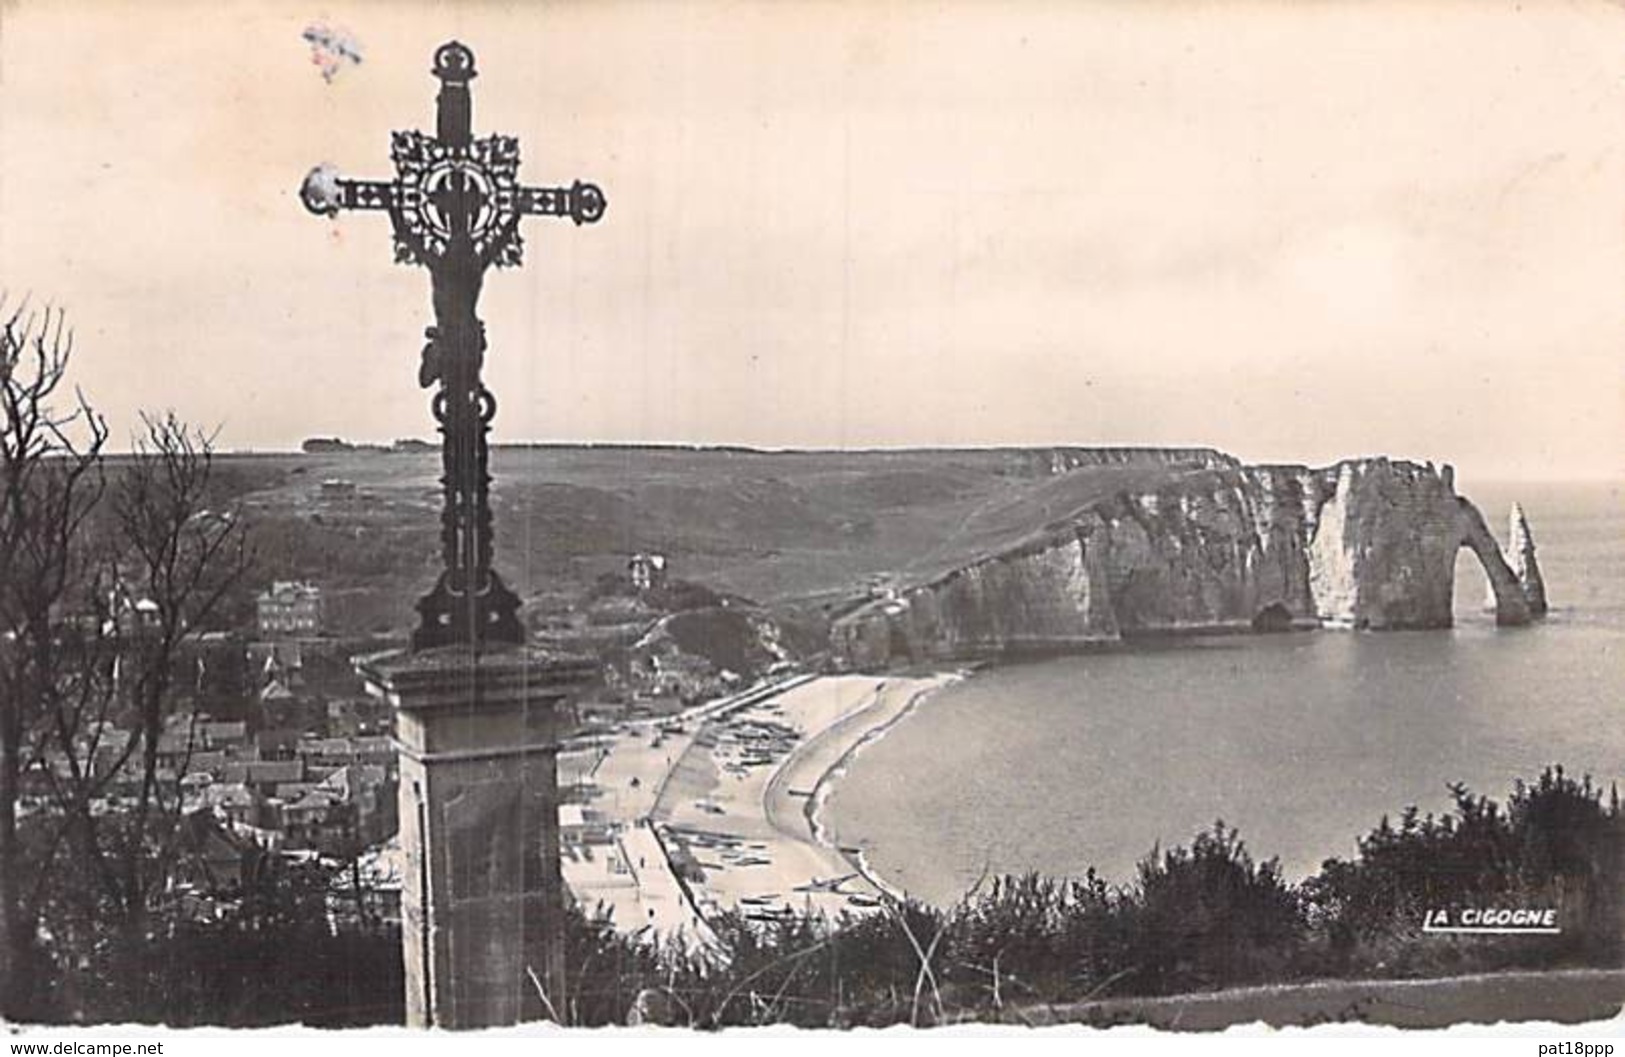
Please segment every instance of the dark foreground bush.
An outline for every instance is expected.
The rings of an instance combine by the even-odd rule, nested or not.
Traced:
[[[1421,816],[1413,806],[1402,814],[1397,828],[1386,818],[1361,841],[1355,861],[1332,859],[1302,886],[1302,897],[1317,939],[1327,944],[1332,970],[1410,974],[1569,964],[1617,966],[1622,960],[1622,891],[1625,887],[1625,825],[1616,790],[1607,801],[1589,777],[1578,781],[1552,766],[1532,786],[1518,781],[1505,807],[1460,785],[1451,786],[1455,810],[1441,817]],[[1560,935],[1466,938],[1423,936],[1422,925],[1427,912],[1550,907],[1558,912]]]
[[[1154,853],[1141,863],[1135,882],[1117,889],[1093,875],[1067,882],[1032,875],[1000,878],[948,909],[901,902],[874,916],[832,922],[802,918],[763,926],[728,917],[716,923],[721,948],[706,959],[655,951],[617,935],[606,920],[581,924],[596,950],[578,978],[584,996],[612,996],[608,1002],[579,1004],[580,1023],[611,1023],[636,1006],[639,1017],[697,1028],[787,1022],[805,1026],[919,1024],[1019,1015],[1021,1007],[1337,976],[1441,975],[1502,969],[1621,965],[1621,890],[1625,885],[1625,824],[1617,800],[1553,767],[1531,785],[1517,784],[1505,807],[1457,786],[1453,810],[1440,818],[1406,810],[1397,827],[1385,819],[1363,839],[1353,861],[1332,860],[1301,886],[1287,884],[1274,860],[1256,864],[1235,831],[1219,823],[1185,846]],[[1442,936],[1422,932],[1426,912],[1469,908],[1554,908],[1563,927],[1559,936]]]
[[[1023,1008],[1112,997],[1157,995],[1257,983],[1287,983],[1329,976],[1432,976],[1499,969],[1620,965],[1625,856],[1625,822],[1617,798],[1553,768],[1531,785],[1518,784],[1504,806],[1456,786],[1453,810],[1439,818],[1406,810],[1396,826],[1385,819],[1361,841],[1354,860],[1332,860],[1301,886],[1287,884],[1274,860],[1256,864],[1235,831],[1219,823],[1186,846],[1151,853],[1129,885],[1027,876],[998,878],[949,909],[896,901],[871,916],[754,922],[726,914],[712,923],[718,942],[704,953],[619,933],[605,915],[571,912],[567,925],[567,989],[560,1015],[577,1026],[645,1021],[702,1028],[778,1023],[828,1027],[1022,1017]],[[226,921],[177,920],[137,942],[103,936],[72,965],[60,956],[54,989],[60,1019],[261,1025],[301,1021],[332,1026],[401,1022],[403,986],[398,929],[332,935],[323,901],[331,879],[318,872],[280,874]],[[1422,932],[1430,909],[1549,907],[1558,910],[1562,929],[1557,936],[1448,937]]]

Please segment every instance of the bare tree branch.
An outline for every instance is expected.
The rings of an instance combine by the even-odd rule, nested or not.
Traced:
[[[151,901],[169,875],[183,802],[179,778],[171,788],[159,782],[159,744],[173,700],[173,672],[180,655],[248,570],[252,556],[237,516],[209,507],[214,436],[187,426],[173,412],[145,416],[130,460],[108,461],[108,424],[66,377],[74,339],[62,310],[23,301],[7,312],[0,297],[0,1016],[26,1008],[38,958],[37,924],[48,908],[78,899],[85,921],[113,912],[138,933]],[[135,810],[110,820],[97,811],[110,784],[139,759],[140,793]],[[32,803],[36,838],[27,847],[18,832],[24,765],[45,798]],[[65,852],[73,859],[72,884],[47,884],[48,866]],[[107,741],[128,711],[135,730],[121,745]]]

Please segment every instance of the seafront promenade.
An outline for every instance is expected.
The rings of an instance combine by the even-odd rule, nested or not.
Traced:
[[[946,674],[918,677],[860,675],[800,677],[664,718],[627,724],[592,747],[561,755],[560,785],[585,784],[608,825],[594,842],[566,843],[563,875],[577,901],[589,909],[603,904],[623,932],[642,930],[702,947],[712,939],[706,919],[730,910],[756,921],[794,913],[869,913],[879,908],[881,891],[862,871],[857,856],[843,852],[817,831],[818,805],[856,747],[883,732],[924,696],[959,676]]]

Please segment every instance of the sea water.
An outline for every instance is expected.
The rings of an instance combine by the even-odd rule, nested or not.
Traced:
[[[1523,629],[1497,629],[1485,606],[1484,576],[1464,550],[1458,569],[1453,630],[1384,633],[1333,631],[1196,639],[992,667],[935,695],[853,760],[824,814],[836,842],[863,847],[870,865],[891,884],[936,902],[953,900],[983,876],[1034,870],[1054,876],[1081,876],[1091,865],[1110,882],[1124,882],[1153,846],[1184,843],[1217,820],[1237,829],[1256,859],[1277,857],[1291,880],[1311,874],[1327,856],[1353,856],[1356,838],[1413,803],[1425,812],[1449,809],[1452,781],[1503,800],[1516,778],[1534,779],[1548,763],[1625,787],[1625,484],[1524,485],[1472,488],[1472,497],[1504,538],[1507,507],[1517,498],[1528,512],[1554,611],[1545,622]]]

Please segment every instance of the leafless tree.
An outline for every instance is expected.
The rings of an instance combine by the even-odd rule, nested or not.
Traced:
[[[146,416],[129,458],[107,454],[108,426],[80,393],[65,391],[72,340],[60,310],[29,311],[25,305],[0,319],[0,668],[0,1016],[28,1018],[42,1000],[41,926],[48,906],[62,907],[68,891],[80,900],[78,919],[51,922],[46,930],[57,947],[76,943],[75,929],[123,928],[137,935],[170,866],[181,805],[179,784],[161,782],[159,751],[181,651],[245,573],[251,559],[240,523],[229,511],[209,509],[213,438],[189,428],[172,414]],[[130,768],[139,768],[139,796],[110,822],[97,809],[110,781]]]
[[[79,572],[74,540],[103,495],[102,454],[108,434],[105,423],[76,391],[66,409],[61,408],[72,339],[60,310],[31,311],[25,303],[0,321],[0,574],[0,772],[0,1004],[0,1012],[10,1013],[31,1000],[30,987],[37,978],[35,925],[26,912],[23,848],[18,829],[21,769],[26,755],[40,733],[55,697],[62,599]]]
[[[180,647],[208,618],[248,570],[252,558],[235,514],[208,508],[213,451],[212,438],[187,426],[172,413],[143,417],[146,433],[136,441],[132,460],[112,489],[117,578],[127,595],[139,593],[149,615],[140,625],[139,662],[134,665],[131,694],[142,744],[140,793],[129,835],[131,843],[122,856],[126,874],[123,894],[128,912],[138,919],[144,912],[154,875],[142,866],[168,863],[169,855],[149,856],[143,853],[157,821],[160,846],[168,849],[182,802],[178,774],[171,788],[159,788],[158,752]]]

